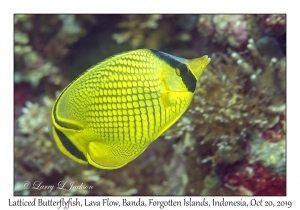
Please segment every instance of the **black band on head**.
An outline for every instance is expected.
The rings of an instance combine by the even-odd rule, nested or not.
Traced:
[[[151,49],[150,51],[160,59],[164,61],[172,67],[172,68],[181,70],[180,71],[180,77],[181,77],[189,92],[194,92],[195,90],[197,81],[194,75],[190,72],[185,64],[180,61],[182,59],[183,61],[183,59],[166,53],[154,50]]]

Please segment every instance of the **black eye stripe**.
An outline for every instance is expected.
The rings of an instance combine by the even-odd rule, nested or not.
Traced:
[[[79,150],[78,149],[63,133],[54,127],[58,137],[59,137],[59,139],[67,151],[68,151],[75,157],[84,161],[88,161],[87,160],[84,154]]]
[[[180,62],[180,59],[184,60],[181,58],[180,58],[170,55],[166,53],[154,50],[149,50],[160,59],[164,61],[172,67],[172,68],[181,70],[180,71],[180,76],[182,79],[188,90],[188,91],[193,92],[195,91],[197,81],[194,75],[189,71],[187,67],[184,63]]]

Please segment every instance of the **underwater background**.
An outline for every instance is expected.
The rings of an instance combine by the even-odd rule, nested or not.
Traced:
[[[189,14],[181,15],[168,14],[126,15],[91,15],[54,14],[32,15],[15,14],[14,19],[14,188],[15,195],[223,195],[286,195],[286,18],[286,14],[198,15]],[[144,153],[124,167],[116,170],[101,170],[89,165],[78,164],[61,153],[57,148],[49,133],[51,126],[51,108],[58,94],[73,80],[91,66],[114,54],[139,48],[150,48],[188,59],[208,55],[212,60],[198,83],[191,105],[185,114],[168,130],[158,139],[152,143]],[[69,186],[72,182],[83,187],[74,188],[69,190],[53,189],[36,190],[34,186],[46,186],[64,183]]]

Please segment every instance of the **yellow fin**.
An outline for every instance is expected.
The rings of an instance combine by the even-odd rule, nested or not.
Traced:
[[[83,152],[77,147],[78,145],[73,144],[73,143],[64,133],[59,130],[54,126],[52,126],[52,137],[53,137],[55,141],[57,146],[61,152],[70,158],[79,163],[83,164],[87,164],[87,161],[84,152]]]
[[[89,143],[88,147],[88,151],[87,158],[89,163],[94,166],[98,168],[105,169],[116,169],[121,167],[128,163],[131,160],[125,160],[117,157],[113,155],[111,151],[111,147],[104,143],[103,143],[95,141]]]

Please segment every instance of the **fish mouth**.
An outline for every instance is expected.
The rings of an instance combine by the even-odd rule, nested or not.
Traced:
[[[204,57],[203,55],[200,59],[200,60],[202,64],[201,66],[204,70],[210,62],[211,60],[206,54]]]
[[[204,55],[204,56],[190,60],[189,61],[188,59],[186,64],[191,71],[194,75],[197,80],[197,82],[200,78],[203,72],[210,62],[212,60],[206,55]]]

